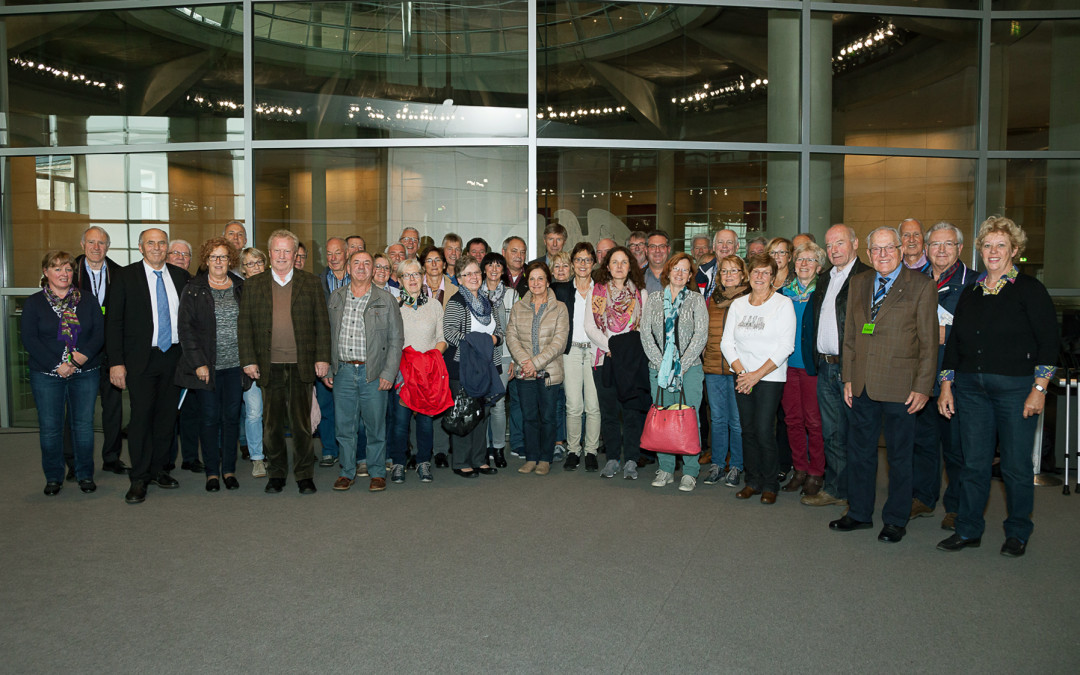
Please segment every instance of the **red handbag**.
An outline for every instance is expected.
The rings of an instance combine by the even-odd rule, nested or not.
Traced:
[[[681,392],[680,403],[665,408],[663,404],[663,390],[659,387],[657,391],[660,404],[652,403],[647,414],[639,446],[655,452],[684,455],[696,455],[701,453],[700,438],[698,428],[698,416],[695,407],[685,405],[685,392]]]

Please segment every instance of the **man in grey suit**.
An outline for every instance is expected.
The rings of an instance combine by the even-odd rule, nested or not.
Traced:
[[[872,527],[878,459],[878,440],[883,424],[889,463],[889,495],[881,514],[884,525],[877,539],[890,544],[902,540],[911,511],[913,455],[917,413],[926,405],[932,390],[938,351],[937,294],[934,282],[926,275],[901,265],[901,238],[896,228],[880,227],[868,236],[868,250],[874,271],[860,274],[851,280],[842,351],[842,377],[844,384],[844,401],[851,410],[851,423],[848,433],[848,495],[850,511],[841,518],[830,522],[831,530],[848,531]]]
[[[322,380],[333,391],[341,473],[332,488],[339,491],[348,490],[355,480],[358,425],[362,418],[367,436],[367,461],[370,474],[369,491],[381,491],[386,489],[385,449],[387,392],[397,377],[404,341],[401,314],[391,293],[372,285],[373,257],[365,251],[356,251],[348,259],[350,283],[331,293],[329,305],[331,352],[331,370]]]

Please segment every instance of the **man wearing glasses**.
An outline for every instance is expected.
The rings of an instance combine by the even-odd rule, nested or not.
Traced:
[[[646,289],[649,293],[663,291],[663,285],[660,279],[660,275],[669,256],[670,248],[669,234],[660,230],[655,230],[648,235],[646,242],[646,249],[647,267],[644,274]]]
[[[403,230],[398,242],[403,245],[406,251],[407,258],[415,258],[419,249],[420,235],[418,229],[411,227],[406,227]]]
[[[300,242],[298,245],[298,250],[294,262],[294,269],[303,270],[306,264],[308,256],[307,249],[304,243]],[[252,261],[257,265],[260,263],[257,261]],[[245,263],[244,266],[246,267],[251,263]]]
[[[715,258],[699,267],[695,279],[697,286],[707,299],[711,296],[716,284],[721,280],[717,278],[717,271],[723,258],[738,252],[738,235],[735,231],[725,228],[716,232],[713,238],[713,250]]]
[[[913,498],[910,518],[933,516],[941,490],[941,459],[943,455],[948,482],[942,501],[946,512],[941,528],[952,530],[959,507],[961,485],[960,476],[963,461],[958,426],[951,420],[937,413],[936,400],[940,393],[940,386],[935,377],[934,388],[930,402],[917,416],[913,469]],[[963,244],[963,233],[949,222],[939,222],[927,231],[927,255],[931,269],[931,275],[937,288],[938,338],[938,360],[935,372],[941,372],[945,344],[951,331],[953,316],[961,293],[976,281],[977,275],[960,260]]]
[[[884,543],[897,543],[905,536],[912,505],[912,467],[917,415],[925,407],[933,390],[938,349],[937,292],[930,278],[901,264],[902,238],[896,229],[880,226],[868,236],[868,251],[874,271],[858,275],[850,282],[850,304],[846,315],[842,362],[844,401],[852,412],[848,438],[848,485],[849,513],[829,523],[830,530],[845,532],[872,527],[878,462],[878,441],[883,426],[888,456],[889,494],[881,513],[884,525],[877,538]]]
[[[174,239],[170,241],[168,251],[166,262],[182,269],[188,272],[192,259],[192,249],[190,244],[184,240],[180,239]]]
[[[639,266],[644,269],[648,265],[647,254],[647,236],[645,232],[639,231],[631,232],[625,243],[626,247],[630,250],[636,261]]]

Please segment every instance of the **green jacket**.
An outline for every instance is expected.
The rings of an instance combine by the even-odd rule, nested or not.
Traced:
[[[297,365],[301,380],[306,383],[315,382],[315,362],[330,362],[330,326],[326,303],[317,276],[296,269],[293,273],[291,312],[297,350]],[[257,365],[260,373],[259,385],[265,388],[269,383],[273,300],[271,295],[272,271],[268,270],[245,281],[241,305],[238,328],[239,351],[241,366]]]

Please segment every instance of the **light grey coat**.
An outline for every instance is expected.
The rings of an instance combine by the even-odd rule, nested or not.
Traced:
[[[702,295],[692,289],[680,307],[676,325],[677,345],[680,357],[682,376],[691,367],[701,364],[701,356],[708,338],[708,329],[709,321],[706,303]],[[649,361],[650,369],[659,371],[663,357],[665,342],[664,319],[664,292],[650,293],[645,303],[643,319],[640,331],[643,349]]]

